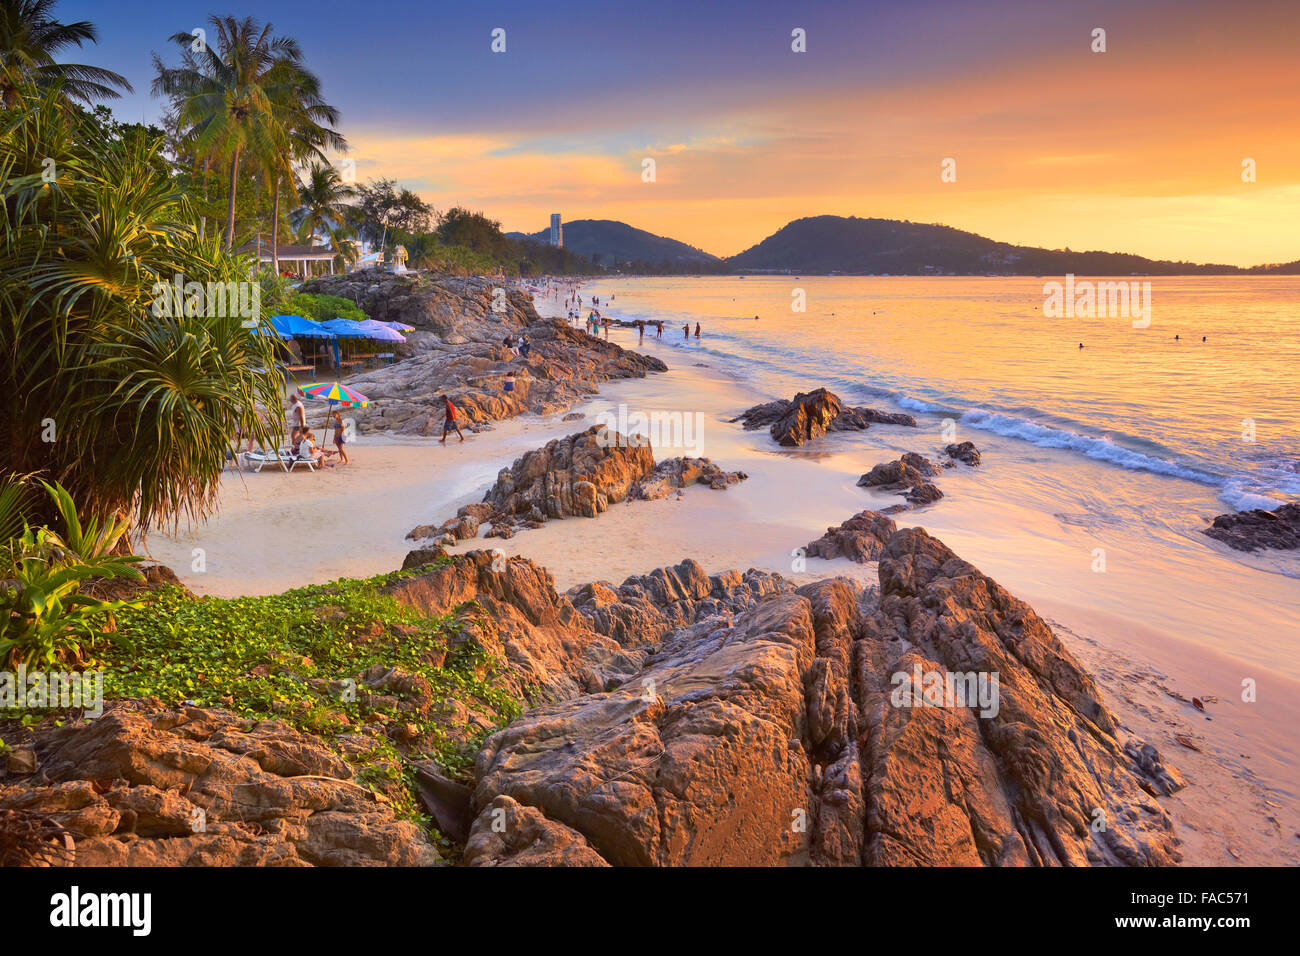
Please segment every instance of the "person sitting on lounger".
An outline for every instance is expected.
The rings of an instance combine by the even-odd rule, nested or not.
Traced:
[[[295,458],[313,461],[318,467],[323,467],[326,453],[315,446],[314,435],[310,428],[304,428],[301,432]]]

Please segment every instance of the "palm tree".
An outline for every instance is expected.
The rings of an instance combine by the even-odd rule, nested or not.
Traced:
[[[241,160],[246,156],[265,159],[284,143],[276,108],[290,102],[304,70],[300,46],[292,37],[273,37],[271,24],[262,25],[252,17],[213,16],[208,19],[216,39],[193,53],[194,35],[182,31],[170,38],[183,49],[181,66],[171,69],[158,62],[152,91],[172,99],[182,126],[186,127],[196,154],[229,163],[229,186],[225,248],[230,251],[234,243],[236,190]]]
[[[298,188],[299,206],[290,213],[290,221],[297,233],[299,239],[309,241],[318,234],[325,236],[338,253],[336,262],[345,265],[355,257],[353,239],[356,233],[349,221],[356,207],[349,202],[359,194],[355,187],[344,183],[337,169],[327,164],[313,163],[308,173],[307,182]]]
[[[58,84],[66,97],[85,103],[119,97],[120,91],[133,92],[130,83],[119,74],[98,67],[55,62],[55,56],[69,48],[97,42],[97,30],[88,20],[65,24],[50,16],[57,0],[0,0],[0,105],[7,109],[15,107],[20,89],[30,86],[40,93]]]
[[[325,150],[346,151],[347,141],[334,127],[340,117],[337,109],[325,103],[321,95],[319,78],[304,68],[298,68],[282,88],[284,100],[275,104],[278,122],[276,132],[277,149],[272,155],[264,158],[273,195],[271,241],[272,271],[278,276],[278,231],[281,188],[284,181],[297,184],[297,176],[293,165],[327,161]]]

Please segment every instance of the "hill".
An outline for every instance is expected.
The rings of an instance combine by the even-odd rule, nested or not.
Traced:
[[[775,271],[865,274],[966,274],[1009,273],[1039,275],[1071,273],[1095,275],[1230,273],[1245,272],[1236,266],[1152,260],[1136,255],[1092,251],[1052,250],[1000,242],[947,226],[895,220],[824,215],[794,220],[750,249],[724,260],[733,271]]]

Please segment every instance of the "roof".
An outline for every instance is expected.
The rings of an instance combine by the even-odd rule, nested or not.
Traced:
[[[289,244],[277,244],[277,256],[281,259],[301,259],[324,261],[333,259],[337,254],[333,247]],[[254,242],[246,243],[236,251],[241,254],[250,254],[258,247],[258,259],[269,261],[271,257],[271,244],[267,241],[263,241],[259,246]]]

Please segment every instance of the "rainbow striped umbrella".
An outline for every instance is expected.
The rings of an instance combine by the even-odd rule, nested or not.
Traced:
[[[339,382],[319,383],[304,386],[301,390],[305,395],[318,399],[330,401],[331,406],[337,404],[346,407],[364,407],[369,404],[369,399],[365,396],[351,388]]]

